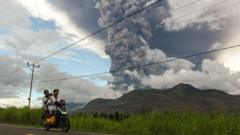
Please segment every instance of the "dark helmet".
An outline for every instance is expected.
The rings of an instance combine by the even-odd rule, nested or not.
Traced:
[[[49,93],[49,90],[45,89],[44,91],[44,95],[46,93]]]
[[[59,89],[55,89],[54,88],[53,93],[59,92]]]

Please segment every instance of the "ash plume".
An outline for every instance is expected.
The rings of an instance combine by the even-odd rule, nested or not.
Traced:
[[[152,36],[151,25],[148,19],[147,15],[156,13],[145,11],[133,17],[129,18],[122,22],[115,25],[107,30],[107,36],[108,44],[105,49],[105,52],[110,56],[111,60],[111,71],[119,70],[125,68],[129,67],[133,67],[147,64],[164,60],[167,58],[164,52],[158,49],[150,50],[149,42]],[[133,69],[129,71],[123,70],[116,72],[112,72],[112,76],[114,77],[113,82],[111,82],[116,89],[124,90],[128,90],[130,86],[136,88],[142,87],[141,82],[141,77],[150,75],[151,74],[157,75],[161,74],[165,71],[170,67],[174,66],[177,70],[179,66],[182,68],[192,68],[194,65],[190,62],[184,60],[180,60],[174,63],[163,64],[141,67],[137,69]],[[97,2],[96,7],[100,12],[100,17],[98,21],[100,26],[103,27],[133,12],[146,6],[150,2],[147,0],[119,0],[113,1],[105,0],[101,0]],[[137,78],[134,74],[137,74]]]

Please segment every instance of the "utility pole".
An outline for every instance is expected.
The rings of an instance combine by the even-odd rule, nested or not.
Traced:
[[[36,65],[33,63],[34,64],[29,64],[27,61],[27,66],[29,67],[32,72],[31,78],[30,91],[28,101],[28,106],[30,109],[31,101],[32,89],[33,85],[33,81],[35,68],[40,68],[40,65]]]

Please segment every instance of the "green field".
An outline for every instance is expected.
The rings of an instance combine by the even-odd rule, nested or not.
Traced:
[[[87,132],[93,132],[110,133],[118,135],[240,135],[240,116],[235,114],[211,113],[184,112],[183,112],[167,112],[163,113],[154,113],[138,114],[132,115],[124,119],[119,121],[114,119],[102,118],[91,115],[78,115],[70,116],[71,129],[76,130]],[[0,122],[3,123],[22,125],[36,126],[40,126],[41,109],[35,109],[19,108],[21,109],[13,108],[9,108],[7,109],[0,109]]]

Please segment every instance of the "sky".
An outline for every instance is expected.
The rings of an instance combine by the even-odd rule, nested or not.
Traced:
[[[51,80],[92,74],[116,70],[133,66],[148,64],[182,56],[240,44],[240,16],[237,11],[240,7],[240,2],[236,0],[221,1],[217,0],[164,0],[154,6],[107,29],[47,59],[36,64],[40,65],[40,68],[35,70],[32,100],[33,106],[41,106],[41,99],[44,88],[51,91],[56,88],[60,89],[61,97],[67,100],[67,102],[86,103],[95,98],[118,98],[123,94],[132,90],[146,88],[162,89],[171,87],[180,83],[187,83],[202,89],[219,89],[231,94],[240,94],[240,47],[198,57],[194,57],[189,59],[182,59],[172,62],[143,67],[137,70],[121,70],[120,72],[105,74],[100,76],[80,77],[73,79],[49,82],[43,82],[43,80]],[[133,12],[150,4],[156,0],[117,0],[113,1],[101,0],[0,0],[0,97],[0,107],[13,106],[26,106],[28,101],[31,72],[26,63],[33,63],[44,57],[81,39],[92,33]],[[14,70],[18,70],[18,72],[11,74]]]

